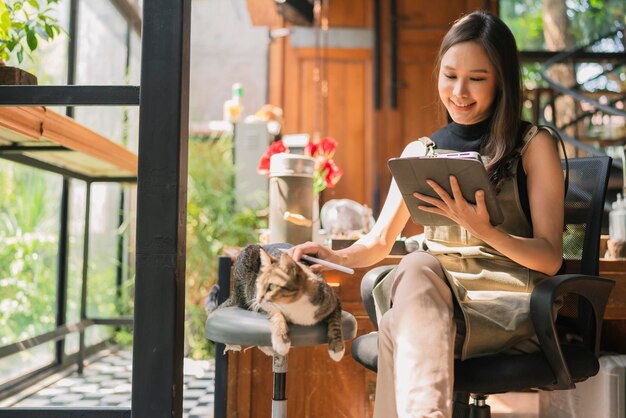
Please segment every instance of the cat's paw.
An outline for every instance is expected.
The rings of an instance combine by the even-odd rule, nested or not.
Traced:
[[[342,359],[345,352],[345,347],[342,340],[338,341],[329,342],[328,345],[328,354],[330,358],[336,361],[338,361]]]
[[[225,344],[224,353],[225,354],[229,351],[237,352],[238,351],[242,351],[242,349],[241,345],[233,345]]]
[[[341,348],[342,349],[338,351],[334,351],[330,349],[328,349],[328,354],[332,360],[333,359],[335,361],[340,361],[343,357],[344,352],[346,351],[342,344]]]
[[[275,352],[280,355],[283,356],[287,355],[289,351],[291,344],[290,340],[286,339],[276,339],[272,341],[272,347]]]
[[[258,346],[258,349],[267,355],[273,357],[276,353],[272,347],[266,346]]]

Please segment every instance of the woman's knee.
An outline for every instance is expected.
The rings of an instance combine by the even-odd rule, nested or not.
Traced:
[[[443,276],[443,272],[439,260],[431,254],[423,251],[416,251],[403,257],[398,266],[398,270],[406,272],[420,272],[424,269],[429,269],[439,276]]]

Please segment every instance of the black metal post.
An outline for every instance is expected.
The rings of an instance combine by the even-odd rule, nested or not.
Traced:
[[[221,343],[215,343],[215,382],[214,405],[214,418],[227,418],[228,379],[228,355],[224,353],[225,345]],[[220,289],[218,300],[219,305],[230,296],[230,285],[232,261],[230,257],[221,255],[218,259],[218,285]]]
[[[66,318],[67,296],[68,244],[68,224],[69,218],[68,214],[69,200],[69,179],[63,178],[60,207],[60,222],[57,261],[57,293],[56,298],[57,302],[56,313],[56,326],[59,327],[65,325]],[[64,346],[65,340],[62,339],[56,342],[55,355],[57,364],[62,364],[64,356]]]
[[[120,233],[117,240],[117,255],[116,278],[116,304],[119,310],[121,307],[123,294],[122,287],[124,280],[124,260],[125,238],[125,233]],[[121,187],[120,194],[120,201],[118,219],[118,224],[121,228],[125,221],[125,191],[122,185]],[[118,311],[118,315],[123,313]]]
[[[78,32],[77,27],[79,8],[79,0],[70,0],[70,8],[68,28],[69,41],[68,42],[68,52],[67,75],[67,85],[74,85],[76,81],[77,42],[77,36]],[[74,107],[68,106],[66,109],[66,115],[73,118],[74,116]]]
[[[91,182],[86,182],[86,191],[85,222],[83,238],[83,263],[82,270],[81,291],[80,314],[80,319],[82,323],[87,317],[87,292],[88,278],[89,256],[90,209],[91,197]],[[79,348],[77,360],[78,371],[79,375],[83,373],[85,352],[85,330],[81,330],[79,336]]]
[[[139,158],[137,198],[137,248],[132,390],[132,418],[180,418],[182,414],[186,230],[186,211],[188,136],[189,74],[189,51],[191,0],[151,0],[144,3],[144,18],[142,31],[141,98],[139,136]]]

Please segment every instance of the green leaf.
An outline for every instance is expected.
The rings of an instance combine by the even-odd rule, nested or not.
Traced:
[[[55,34],[53,30],[52,26],[46,23],[45,26],[45,31],[50,39],[54,38]]]
[[[17,55],[18,63],[22,63],[23,59],[23,47],[22,47],[17,51]]]
[[[38,43],[36,38],[35,33],[32,29],[27,27],[26,29],[27,41],[28,46],[30,50],[30,51],[34,51],[37,47]]]
[[[35,26],[34,31],[35,29],[36,34],[40,36],[43,39],[47,41],[51,39],[50,38],[47,32],[44,27],[39,26]]]
[[[8,32],[11,26],[11,21],[10,14],[4,2],[0,0],[0,30],[4,32],[4,33]]]
[[[40,7],[39,4],[37,0],[28,0],[28,3],[33,7],[37,9],[41,8]]]

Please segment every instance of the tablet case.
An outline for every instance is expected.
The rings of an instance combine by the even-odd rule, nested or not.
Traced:
[[[455,225],[453,221],[444,216],[430,213],[418,209],[418,205],[432,206],[413,196],[414,191],[440,199],[433,189],[425,182],[429,179],[434,180],[452,196],[449,178],[452,175],[456,176],[463,195],[468,202],[475,203],[475,192],[481,189],[485,191],[485,199],[490,218],[491,224],[495,226],[503,223],[503,215],[496,198],[496,194],[490,182],[482,161],[474,158],[459,158],[445,157],[445,154],[440,154],[434,157],[413,157],[393,158],[388,161],[388,166],[397,184],[409,211],[413,222],[419,225],[434,226]]]

